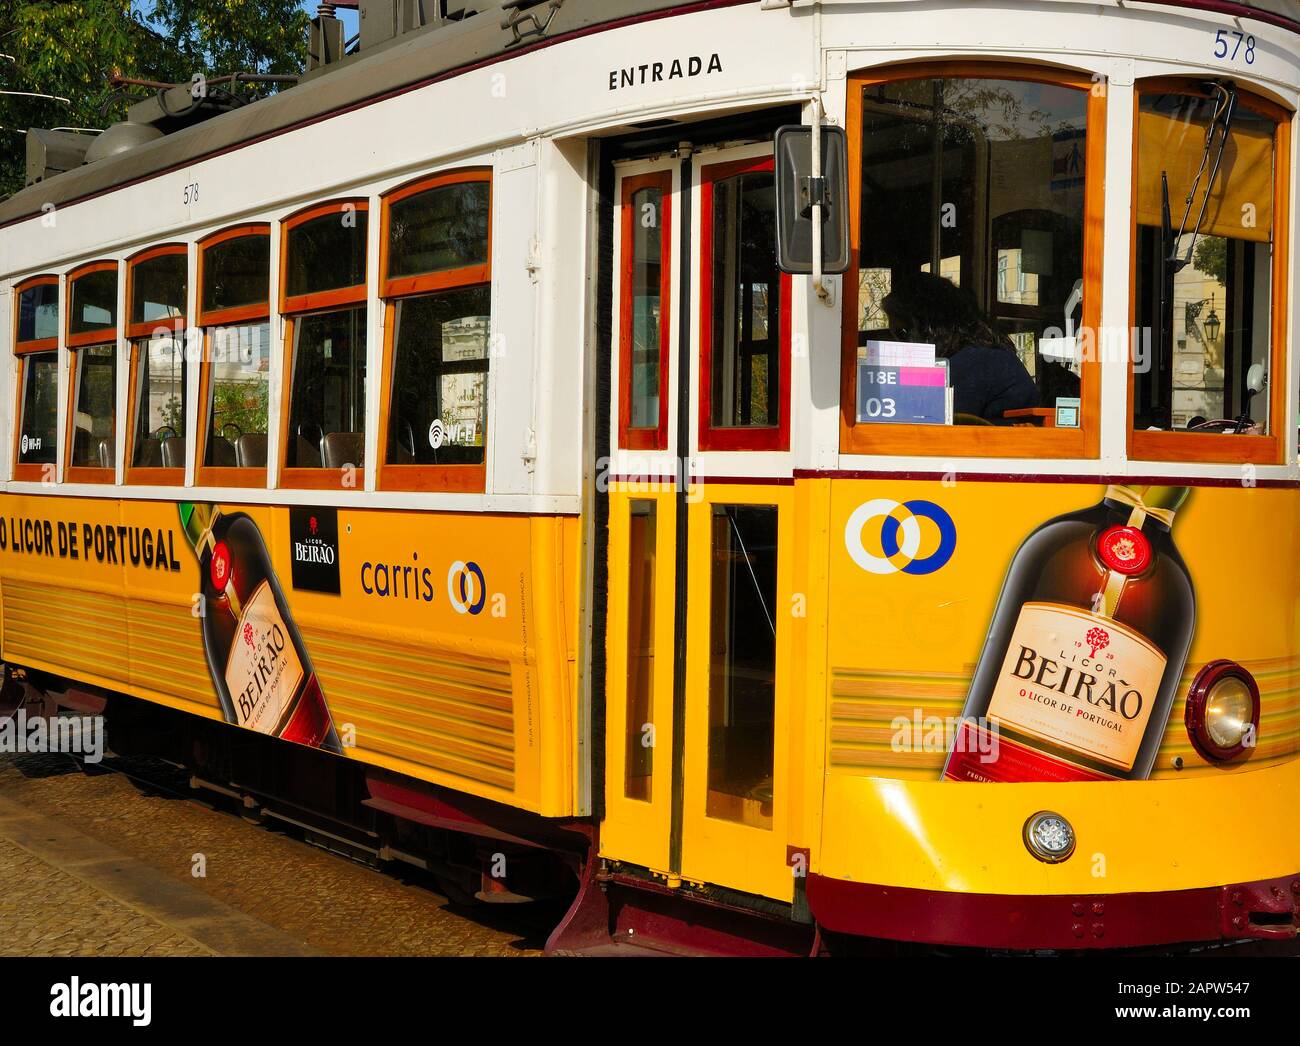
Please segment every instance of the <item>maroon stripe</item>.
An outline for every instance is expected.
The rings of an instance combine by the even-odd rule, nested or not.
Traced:
[[[1191,941],[1208,942],[1230,939],[1293,939],[1300,921],[1300,875],[1224,886],[1155,892],[1079,895],[1008,895],[947,892],[853,882],[810,873],[806,887],[809,906],[819,926],[840,933],[930,944],[1016,950],[1138,947]]]
[[[1231,0],[1142,0],[1142,2],[1163,6],[1190,8],[1233,17],[1252,19],[1283,28],[1295,33],[1300,33],[1300,21],[1288,17]]]
[[[559,44],[631,25],[743,4],[750,0],[699,0],[693,3],[589,26],[458,67],[299,121],[225,147],[191,157],[165,168],[62,202],[57,206],[68,207],[90,201],[128,187],[168,175],[191,165],[234,152],[432,85]],[[29,220],[41,212],[33,211],[0,224],[0,229]]]
[[[1179,485],[1199,487],[1244,487],[1240,480],[1226,477],[1148,476],[1091,474],[1076,475],[1043,473],[991,473],[963,472],[959,469],[940,471],[909,471],[825,470],[797,469],[794,473],[795,479],[851,479],[858,480],[879,479],[902,480],[941,480],[951,476],[963,482],[1017,482],[1098,485]],[[1253,482],[1254,487],[1291,489],[1300,488],[1300,479],[1258,479]]]

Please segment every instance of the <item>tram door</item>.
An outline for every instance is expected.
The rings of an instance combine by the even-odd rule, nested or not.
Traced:
[[[764,464],[784,460],[789,438],[789,279],[775,271],[770,145],[618,165],[615,180],[611,377],[605,801],[600,847],[604,856],[643,867],[667,880],[708,882],[749,893],[790,900],[793,880],[785,859],[788,764],[788,621],[790,488],[763,475]],[[736,462],[752,451],[740,473],[759,476],[757,482],[711,481],[709,460]],[[684,470],[704,477],[704,483],[682,478]]]

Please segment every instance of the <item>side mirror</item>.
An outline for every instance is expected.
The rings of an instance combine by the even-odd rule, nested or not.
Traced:
[[[822,233],[822,273],[843,274],[849,267],[849,230],[847,174],[847,137],[843,128],[823,125],[820,129],[821,176],[814,179],[812,159],[812,127],[804,125],[788,125],[778,129],[775,136],[775,180],[777,196],[777,263],[781,271],[795,275],[808,275],[814,272],[813,243],[813,204],[821,203]]]

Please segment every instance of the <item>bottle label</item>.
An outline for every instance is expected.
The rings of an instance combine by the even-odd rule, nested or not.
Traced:
[[[992,738],[987,728],[968,720],[963,725],[944,772],[944,780],[990,783],[1109,781],[1118,779],[1115,775],[1101,773],[1053,756],[1002,736]]]
[[[235,711],[237,725],[270,734],[275,734],[304,675],[304,669],[278,608],[269,582],[263,581],[244,605],[225,670],[225,679]]]
[[[988,717],[1020,732],[1125,771],[1131,770],[1139,751],[1167,662],[1165,655],[1145,637],[1113,619],[1095,615],[1077,607],[1048,603],[1026,603],[1022,608],[989,704]]]

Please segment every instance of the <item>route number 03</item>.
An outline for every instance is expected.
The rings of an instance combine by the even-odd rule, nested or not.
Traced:
[[[1231,61],[1244,60],[1246,64],[1252,65],[1255,59],[1256,41],[1254,37],[1237,30],[1228,31],[1222,29],[1215,32],[1214,55],[1216,59]]]

